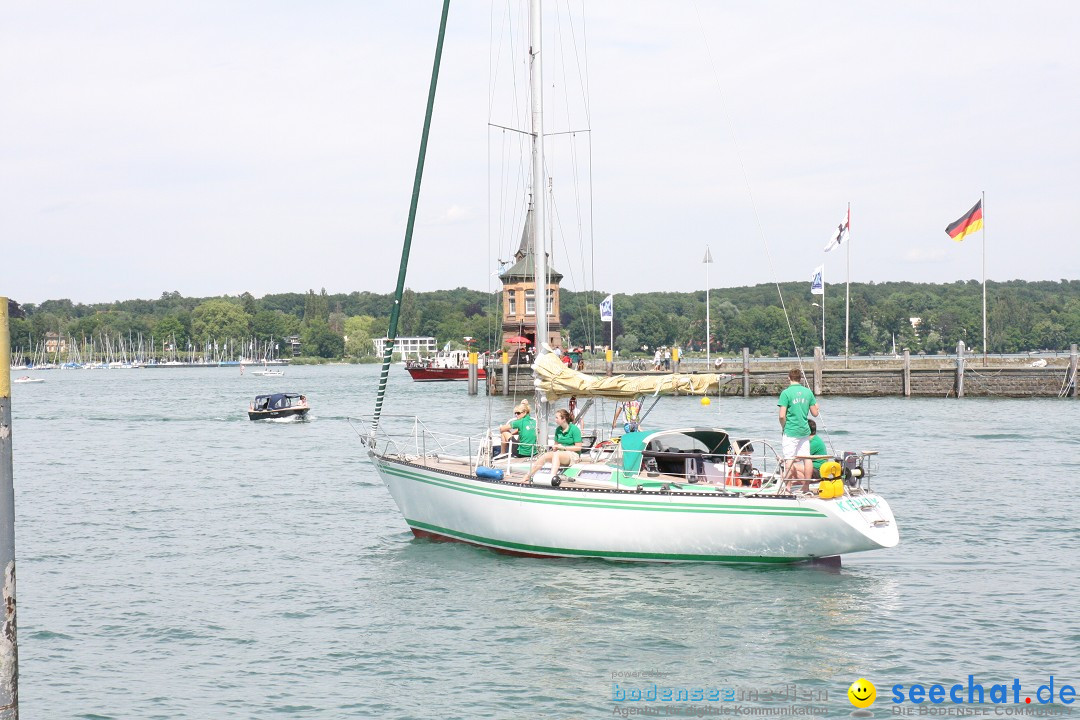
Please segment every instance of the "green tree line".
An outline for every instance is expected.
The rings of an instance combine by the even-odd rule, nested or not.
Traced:
[[[269,294],[257,299],[248,292],[235,297],[191,298],[167,291],[156,299],[83,304],[64,299],[24,305],[25,317],[10,320],[12,346],[26,351],[42,344],[48,332],[78,339],[107,336],[167,339],[178,347],[221,339],[270,341],[298,337],[304,355],[326,358],[375,359],[372,338],[386,335],[393,296],[368,292],[337,294],[311,290],[304,293]],[[953,350],[961,339],[970,348],[982,348],[982,286],[975,281],[946,284],[890,283],[852,283],[850,290],[850,340],[852,354],[891,352],[894,337],[897,348],[930,353]],[[811,295],[806,282],[774,284],[711,290],[712,352],[738,352],[743,346],[760,355],[791,354],[794,342],[803,352],[821,342],[821,297]],[[1080,280],[1032,281],[988,282],[988,349],[997,354],[1035,349],[1064,350],[1080,339]],[[704,351],[706,310],[705,291],[614,295],[614,344],[623,354],[672,345]],[[460,345],[464,337],[474,337],[482,349],[497,348],[501,335],[500,295],[459,288],[450,290],[405,293],[399,317],[399,336],[435,336],[438,342]],[[568,344],[606,346],[611,328],[600,321],[598,305],[605,291],[574,292],[563,288],[560,299],[562,328]],[[825,345],[830,354],[843,352],[845,329],[844,286],[830,285],[825,296]]]

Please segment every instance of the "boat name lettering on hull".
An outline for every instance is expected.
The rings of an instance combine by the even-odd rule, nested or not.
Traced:
[[[879,505],[879,498],[875,497],[859,497],[857,498],[845,498],[837,502],[837,506],[842,511],[852,511],[864,507],[873,507]]]

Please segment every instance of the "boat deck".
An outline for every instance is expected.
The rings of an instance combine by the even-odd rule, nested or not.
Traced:
[[[398,460],[440,471],[471,477],[476,477],[473,468],[464,458],[441,456],[430,456],[426,458],[411,456],[399,456],[387,455],[388,459]],[[723,487],[723,483],[712,481],[703,477],[695,483],[688,482],[684,476],[666,473],[660,473],[647,477],[650,483],[675,486],[682,486],[683,490],[692,491],[696,488],[712,488]],[[505,458],[492,463],[494,467],[505,472],[501,482],[523,485],[531,485],[524,480],[529,464],[525,458],[516,458],[507,466]],[[569,479],[564,487],[604,490],[612,490],[611,483],[601,483],[579,478]],[[587,458],[574,465],[593,465]]]

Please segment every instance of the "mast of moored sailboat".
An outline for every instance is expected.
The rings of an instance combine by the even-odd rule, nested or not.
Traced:
[[[533,276],[535,284],[536,322],[535,345],[538,360],[543,351],[548,338],[548,322],[547,263],[545,243],[545,206],[543,199],[544,178],[542,76],[541,39],[542,33],[540,0],[530,0],[530,48],[529,52],[530,74],[532,152],[532,190],[530,198],[532,225]],[[544,395],[537,389],[537,438],[541,447],[545,447],[548,439],[547,417],[549,408]]]

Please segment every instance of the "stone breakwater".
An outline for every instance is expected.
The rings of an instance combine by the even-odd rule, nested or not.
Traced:
[[[1077,398],[1077,350],[1074,344],[1070,355],[1042,358],[992,356],[984,359],[981,355],[913,356],[862,358],[823,357],[818,349],[801,363],[809,386],[817,396],[986,397],[1022,398],[1027,397]],[[741,358],[726,358],[718,371],[734,376],[720,388],[723,396],[775,396],[788,386],[788,371],[799,364],[794,358],[752,358],[745,349]],[[533,380],[530,366],[521,365],[509,367],[507,388],[503,387],[501,369],[490,375],[487,391],[491,394],[523,394],[531,392]],[[593,374],[658,375],[664,372],[635,370],[630,363],[619,361],[609,366],[601,360],[587,362],[586,372]],[[675,372],[712,372],[700,358],[682,362]]]
[[[963,356],[911,356],[906,354],[898,357],[865,359],[823,358],[819,352],[804,361],[803,368],[809,386],[819,396],[990,397],[1077,397],[1077,353],[1074,345],[1071,356],[1048,358],[1044,366],[1032,366],[1038,358]],[[778,395],[788,384],[787,372],[798,364],[791,360],[751,358],[745,354],[741,361],[725,362],[722,371],[735,376],[720,389],[723,396]]]

